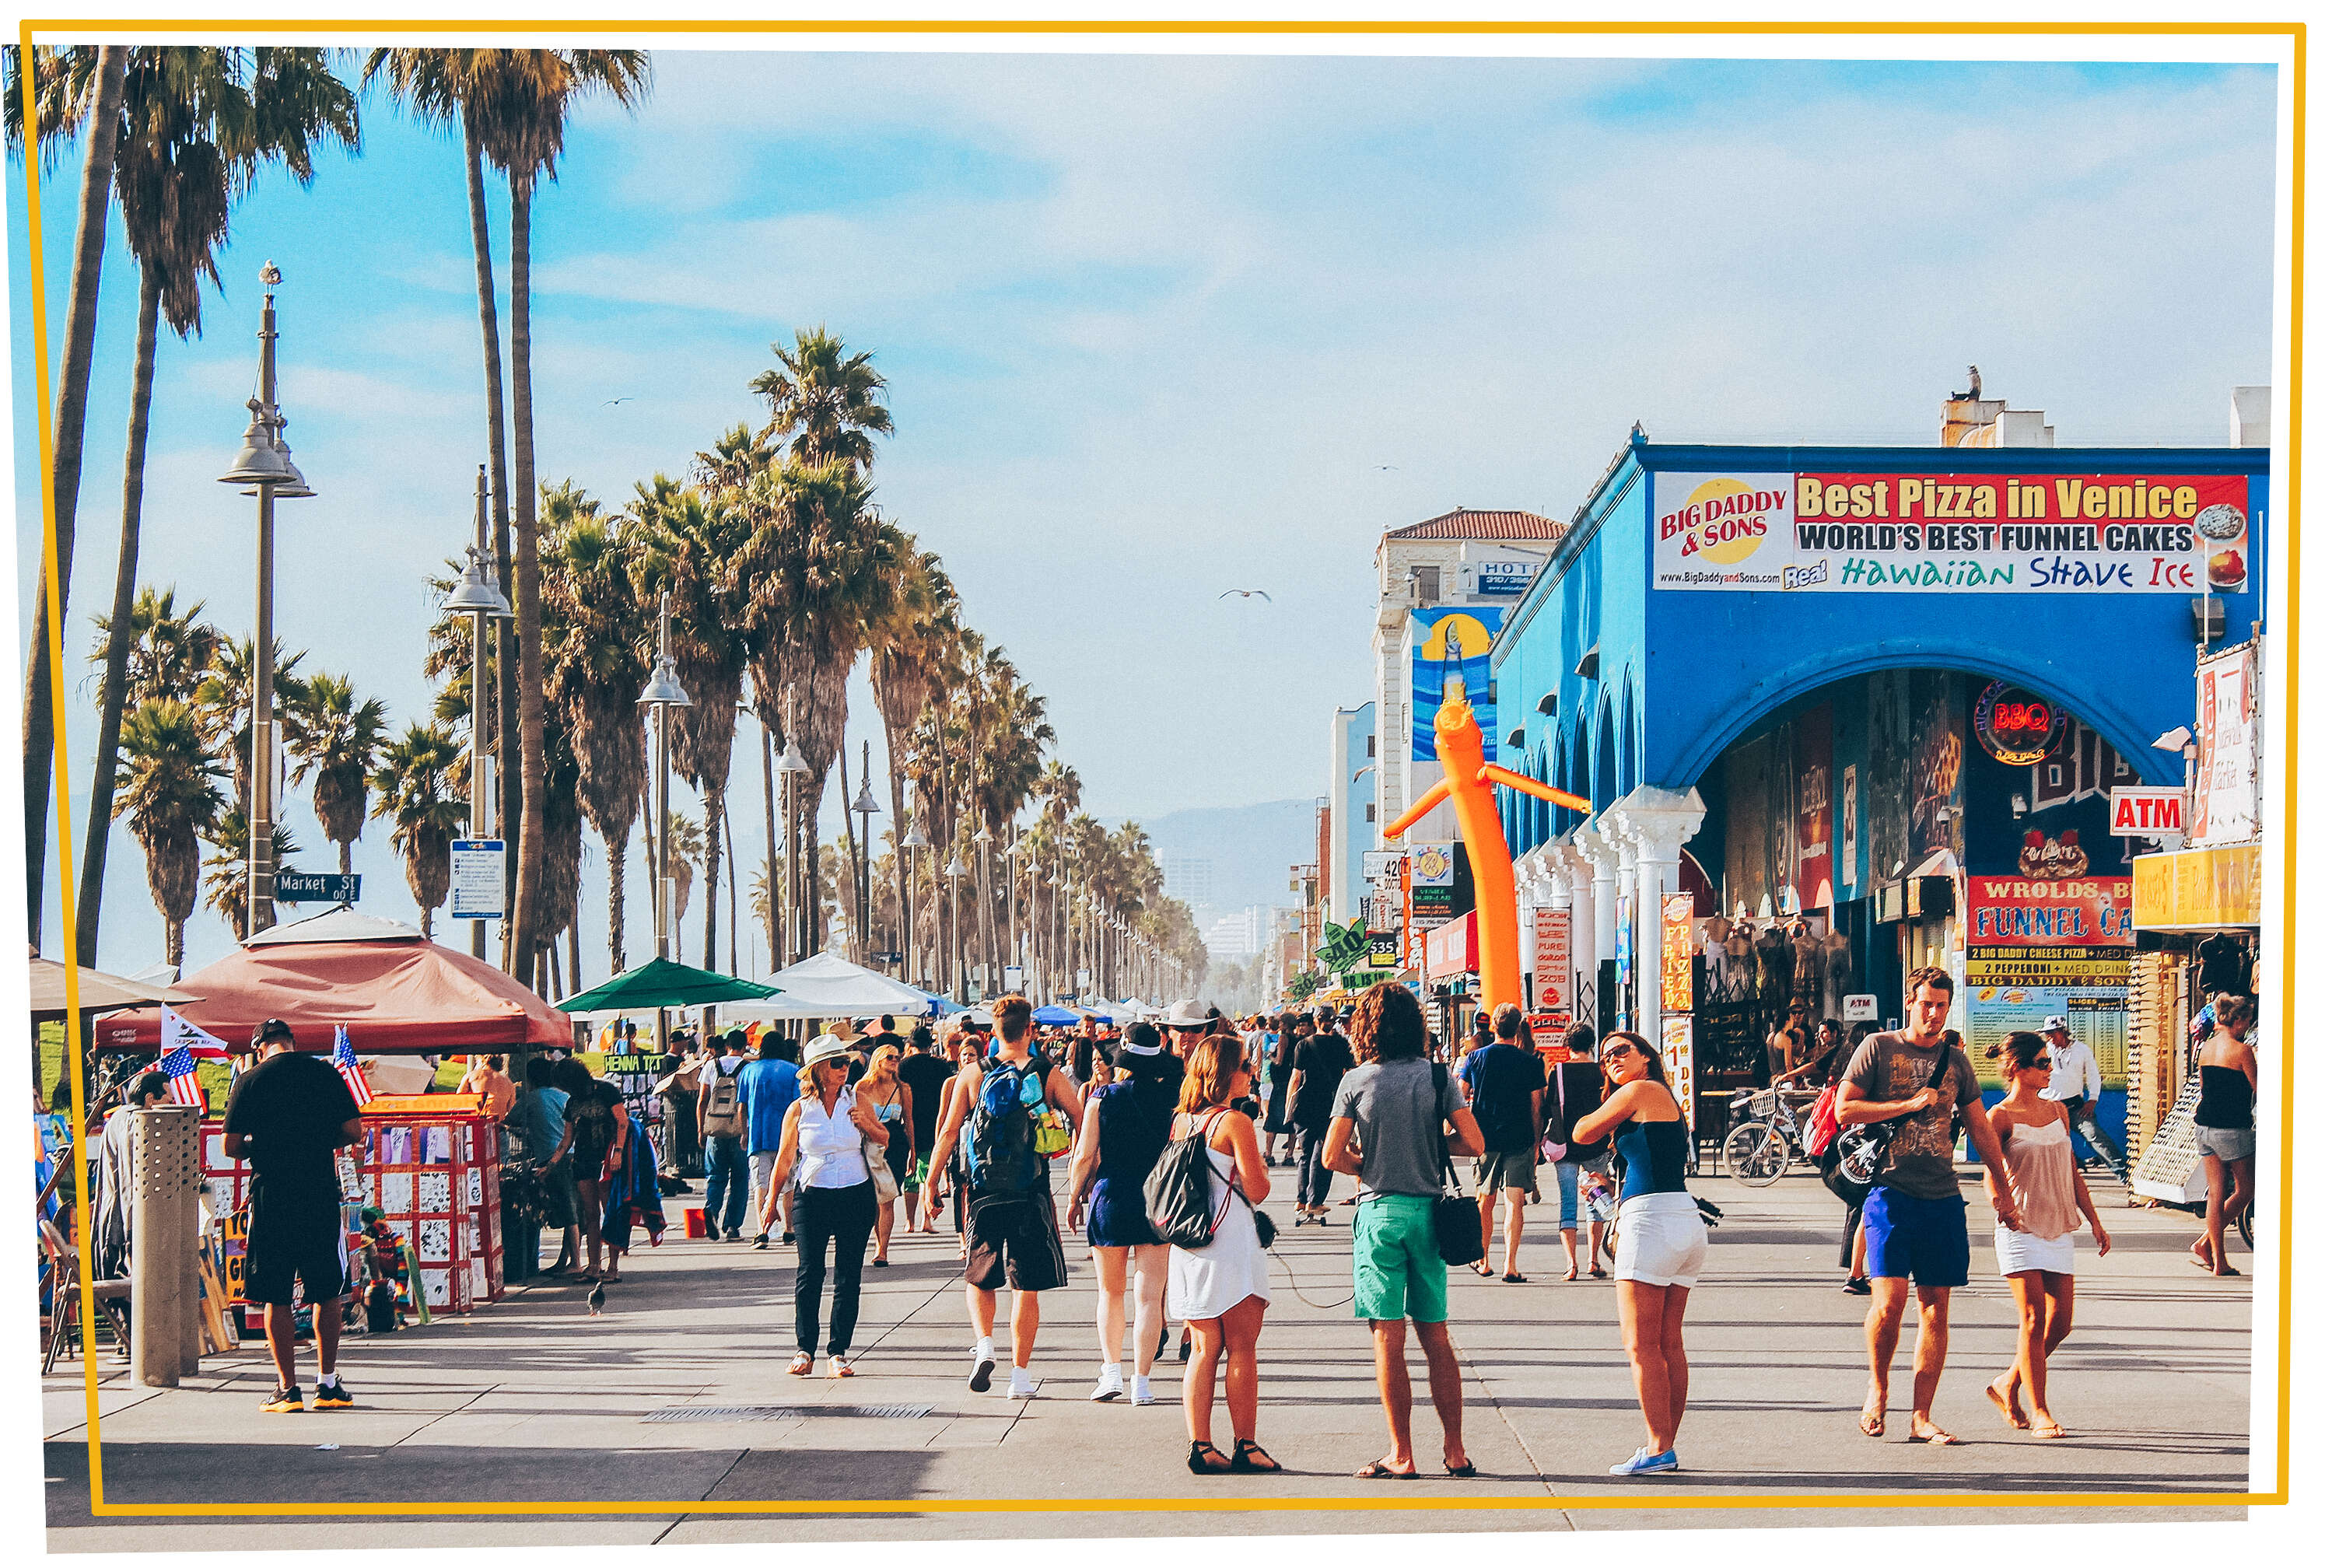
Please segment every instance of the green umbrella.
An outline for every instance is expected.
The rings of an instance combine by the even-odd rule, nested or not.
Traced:
[[[718,1002],[764,999],[779,994],[776,988],[659,959],[634,968],[594,988],[554,1004],[557,1009],[571,1014],[616,1010],[691,1008]]]

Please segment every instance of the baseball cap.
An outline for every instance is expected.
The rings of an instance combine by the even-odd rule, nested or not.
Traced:
[[[2070,1032],[2069,1018],[2064,1015],[2050,1015],[2042,1023],[2040,1032],[2044,1034],[2056,1031]]]
[[[293,1033],[288,1023],[279,1018],[270,1018],[254,1030],[250,1042],[253,1049],[261,1048],[269,1041],[279,1038],[289,1042],[294,1040]]]

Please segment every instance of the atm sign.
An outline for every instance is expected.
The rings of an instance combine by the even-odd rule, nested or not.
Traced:
[[[2111,832],[2117,835],[2148,835],[2184,834],[2184,790],[2177,788],[2124,788],[2110,790]]]

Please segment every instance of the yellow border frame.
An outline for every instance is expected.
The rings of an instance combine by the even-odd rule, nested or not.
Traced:
[[[554,30],[569,35],[599,33],[1154,34],[1521,36],[1525,35],[1738,35],[2284,36],[2292,40],[2293,138],[2289,323],[2290,362],[2286,460],[2285,738],[2282,1124],[2285,1156],[2279,1174],[2280,1271],[2278,1287],[2277,1475],[2273,1492],[2117,1493],[1840,1493],[1555,1496],[1467,1499],[1294,1497],[1248,1500],[1204,1497],[796,1502],[721,1500],[333,1504],[127,1504],[104,1501],[95,1358],[83,1354],[91,1516],[526,1515],[549,1513],[749,1515],[1161,1512],[1381,1512],[1632,1509],[1649,1511],[1863,1507],[2279,1506],[2289,1502],[2291,1362],[2294,1048],[2298,716],[2301,444],[2301,356],[2307,26],[2300,23],[1877,22],[1688,22],[948,21],[850,20],[555,23],[531,17],[496,23],[397,19],[368,22],[216,18],[24,19],[19,44],[29,62],[35,33],[151,31],[167,34],[223,30],[332,34]],[[25,157],[32,305],[53,706],[65,712],[61,588],[58,584],[39,157],[28,135]],[[61,716],[54,744],[57,843],[76,1158],[86,1166],[68,763]],[[91,1220],[86,1182],[75,1183],[84,1324],[95,1318],[87,1249]],[[33,71],[22,74],[26,126],[36,123]]]

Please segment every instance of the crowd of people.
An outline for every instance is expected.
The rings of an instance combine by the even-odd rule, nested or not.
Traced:
[[[1645,1439],[1613,1475],[1670,1473],[1688,1403],[1687,1303],[1709,1257],[1711,1212],[1686,1187],[1691,1133],[1658,1050],[1637,1033],[1575,1028],[1541,1047],[1518,1008],[1495,1008],[1459,1049],[1442,1046],[1411,990],[1387,982],[1347,1008],[1237,1021],[1192,1000],[1121,1031],[1088,1016],[1073,1031],[1039,1035],[1028,999],[1010,995],[945,1025],[838,1019],[807,1041],[735,1029],[702,1041],[663,1141],[684,1132],[701,1161],[707,1237],[793,1248],[794,1376],[851,1377],[865,1268],[888,1267],[895,1235],[953,1229],[963,1267],[970,1391],[1034,1398],[1044,1294],[1070,1282],[1061,1210],[1094,1262],[1098,1367],[1089,1398],[1146,1406],[1177,1321],[1189,1468],[1196,1475],[1278,1470],[1261,1439],[1260,1346],[1270,1305],[1275,1169],[1292,1169],[1295,1227],[1351,1209],[1352,1315],[1368,1324],[1389,1444],[1359,1477],[1415,1478],[1409,1337],[1422,1353],[1447,1474],[1470,1477],[1461,1377],[1448,1330],[1449,1268],[1522,1285],[1520,1240],[1551,1173],[1568,1280],[1605,1278],[1603,1230],[1611,1229],[1615,1316],[1636,1385]],[[1916,1443],[1956,1443],[1933,1415],[1948,1352],[1951,1295],[1969,1280],[1969,1228],[1952,1149],[1962,1135],[1982,1165],[1998,1262],[2019,1313],[2016,1356],[1984,1391],[2007,1423],[2042,1439],[2067,1435],[2051,1408],[2048,1361],[2072,1330],[2079,1231],[2102,1257],[2112,1246],[2074,1152],[2095,1085],[2060,1018],[2001,1045],[2005,1096],[1986,1109],[1968,1053],[1947,1028],[1953,980],[1927,967],[1908,977],[1902,1028],[1823,1032],[1821,1052],[1778,1076],[1822,1088],[1841,1138],[1872,1142],[1864,1183],[1830,1182],[1849,1202],[1841,1250],[1850,1290],[1869,1296],[1864,1434],[1887,1434],[1899,1340],[1916,1301],[1908,1434]],[[662,1228],[657,1152],[625,1095],[572,1055],[530,1059],[516,1084],[490,1058],[471,1081],[540,1166],[542,1221],[561,1238],[552,1277],[616,1285],[637,1235]],[[253,1158],[253,1300],[328,1299],[333,1284],[316,1230],[332,1146],[355,1135],[338,1076],[263,1031],[261,1064],[240,1076],[226,1117],[227,1149]],[[2213,1197],[2194,1261],[2225,1273],[2224,1222],[2249,1196],[2255,1076],[2248,998],[2218,998],[2196,1121]],[[279,1347],[274,1306],[265,1315],[282,1386],[269,1409],[300,1409],[288,1321]],[[336,1335],[318,1330],[328,1397],[349,1400],[333,1365]],[[1228,1448],[1216,1442],[1217,1391],[1228,1417]],[[1335,1176],[1353,1177],[1355,1191],[1332,1205]],[[1458,1161],[1471,1161],[1473,1196],[1462,1194]]]

